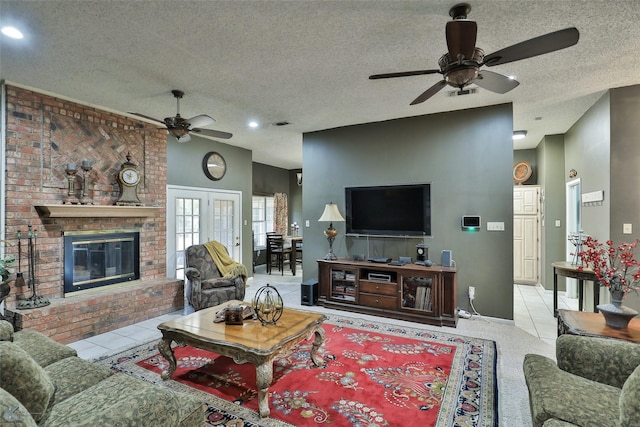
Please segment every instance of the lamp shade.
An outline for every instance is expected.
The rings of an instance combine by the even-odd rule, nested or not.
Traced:
[[[344,222],[345,220],[340,213],[336,204],[331,203],[327,203],[325,207],[324,211],[318,221],[321,222]]]

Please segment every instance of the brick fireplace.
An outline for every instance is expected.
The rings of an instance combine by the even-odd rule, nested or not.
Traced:
[[[113,230],[104,233],[93,231],[78,233],[71,232],[64,235],[64,297],[74,294],[94,290],[98,288],[110,286],[119,286],[139,279],[139,232],[130,230],[122,231]]]
[[[18,231],[25,233],[30,225],[38,236],[35,267],[36,294],[49,298],[51,304],[41,308],[17,310],[16,299],[31,297],[33,289],[12,287],[7,308],[17,327],[40,330],[60,342],[66,343],[111,330],[183,308],[183,282],[166,278],[166,133],[124,116],[17,86],[6,85],[6,187],[5,239],[15,244]],[[139,279],[125,285],[67,295],[64,291],[64,235],[91,233],[103,233],[110,230],[139,232]],[[68,186],[64,165],[88,161],[93,167],[89,176],[89,196],[94,202],[89,205],[62,205]],[[143,177],[137,194],[145,207],[114,206],[119,193],[116,175],[129,152]],[[25,246],[21,255],[23,271],[27,271]],[[17,256],[17,245],[7,247],[7,253]],[[82,179],[78,175],[75,189],[81,189]]]

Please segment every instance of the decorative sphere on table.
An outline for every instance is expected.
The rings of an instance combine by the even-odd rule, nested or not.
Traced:
[[[276,324],[283,312],[283,300],[276,288],[268,284],[258,289],[253,300],[253,307],[257,317],[263,325],[266,324]]]

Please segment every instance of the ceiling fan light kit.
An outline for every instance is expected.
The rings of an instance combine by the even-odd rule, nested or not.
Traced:
[[[546,34],[505,48],[485,56],[484,50],[476,46],[477,26],[475,21],[466,18],[471,9],[469,3],[460,3],[450,8],[449,15],[454,19],[446,24],[445,32],[448,52],[441,56],[438,62],[439,69],[419,70],[370,75],[371,80],[432,74],[443,74],[443,79],[429,88],[412,101],[411,105],[422,103],[437,93],[447,85],[457,88],[461,91],[466,87],[474,83],[481,88],[500,94],[504,94],[518,86],[519,82],[512,77],[480,69],[485,65],[489,67],[525,59],[567,48],[576,44],[579,39],[579,31],[573,27]]]
[[[187,142],[191,140],[190,132],[205,136],[223,139],[228,139],[232,137],[231,133],[201,128],[207,126],[216,122],[213,118],[205,114],[201,114],[185,120],[180,114],[180,99],[184,97],[184,92],[180,90],[174,89],[171,92],[176,99],[177,106],[176,115],[172,117],[167,117],[162,120],[138,113],[134,112],[129,113],[163,124],[165,127],[160,129],[165,129],[181,143]]]

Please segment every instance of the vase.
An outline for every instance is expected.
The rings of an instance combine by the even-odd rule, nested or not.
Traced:
[[[624,291],[613,290],[615,291],[610,291],[612,303],[608,304],[601,304],[596,307],[603,315],[605,320],[605,324],[610,327],[616,329],[625,329],[633,318],[638,315],[637,311],[623,305],[622,304],[622,300],[624,295]]]
[[[611,299],[611,303],[615,306],[617,307],[621,307],[624,296],[624,291],[620,290],[612,290],[610,291]]]

